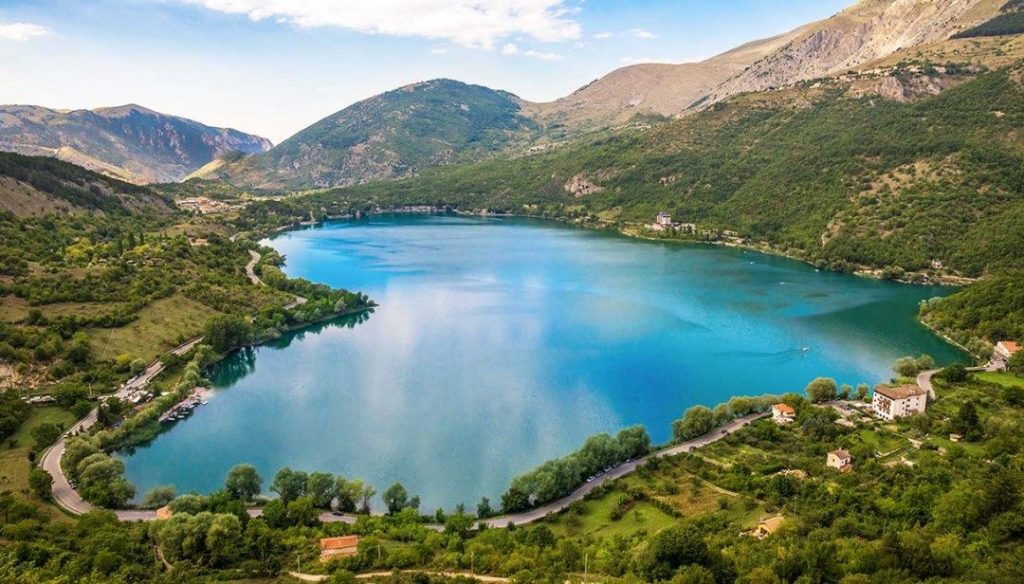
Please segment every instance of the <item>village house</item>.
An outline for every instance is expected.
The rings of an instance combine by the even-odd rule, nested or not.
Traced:
[[[666,212],[660,212],[657,216],[656,220],[656,224],[663,227],[672,227],[672,219],[670,214]]]
[[[1010,358],[1020,350],[1020,346],[1018,343],[1011,341],[1001,341],[996,344],[993,354],[993,362],[1005,369],[1010,359]]]
[[[839,449],[828,453],[825,466],[836,469],[843,473],[851,472],[853,470],[852,459],[851,455],[847,451]]]
[[[891,421],[895,419],[925,412],[927,405],[927,391],[915,385],[906,385],[895,387],[880,385],[875,389],[872,401],[872,409],[875,414],[884,419]]]
[[[780,403],[772,405],[772,418],[774,422],[781,425],[794,421],[796,417],[796,412],[794,408],[784,403]]]
[[[746,535],[762,540],[774,533],[784,524],[785,520],[784,516],[780,515],[761,520],[754,529],[746,533]]]
[[[320,539],[321,561],[325,561],[336,558],[354,556],[359,552],[357,548],[359,539],[355,534],[348,536],[330,537]]]

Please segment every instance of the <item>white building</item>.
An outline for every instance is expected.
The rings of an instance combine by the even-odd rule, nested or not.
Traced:
[[[927,391],[915,385],[905,385],[897,387],[892,387],[881,385],[875,389],[872,401],[872,409],[874,413],[886,420],[891,420],[925,412],[927,405]]]
[[[772,418],[774,422],[781,425],[791,422],[796,419],[796,412],[794,408],[784,403],[780,403],[772,405]]]
[[[849,472],[853,470],[852,461],[852,457],[846,450],[835,450],[827,454],[826,465],[828,467],[834,468],[842,472]]]
[[[996,344],[993,355],[994,361],[1001,362],[1004,364],[1008,362],[1010,358],[1020,350],[1020,347],[1018,343],[1011,341],[1001,341]]]
[[[661,212],[657,215],[656,224],[663,227],[672,227],[672,219],[670,214],[666,212]]]

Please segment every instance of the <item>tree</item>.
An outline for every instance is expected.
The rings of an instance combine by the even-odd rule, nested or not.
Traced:
[[[1024,350],[1019,350],[1010,357],[1007,367],[1009,371],[1020,375],[1024,375]]]
[[[715,421],[713,411],[704,406],[694,406],[687,410],[682,419],[673,422],[673,431],[674,435],[677,440],[686,440],[698,437],[706,434],[712,431],[715,427]]]
[[[208,344],[218,353],[225,353],[241,346],[249,344],[252,339],[253,333],[251,324],[241,316],[233,315],[217,315],[208,320],[204,329],[204,343]]]
[[[362,495],[363,483],[358,480],[350,481],[338,475],[335,480],[334,494],[336,502],[336,507],[338,511],[349,513],[355,512],[358,504]]]
[[[157,486],[150,489],[144,496],[141,507],[148,509],[156,509],[169,504],[175,497],[175,487],[172,485],[167,485],[163,486]]]
[[[309,496],[300,496],[287,504],[287,515],[289,525],[306,526],[312,526],[318,524],[318,513],[315,506],[313,498]]]
[[[968,377],[968,372],[964,365],[957,362],[946,367],[939,372],[937,376],[946,381],[952,383],[960,383],[966,381]]]
[[[383,500],[385,504],[389,514],[394,515],[407,507],[409,503],[409,497],[408,492],[404,486],[400,483],[396,482],[389,487],[382,495]]]
[[[52,494],[52,487],[53,479],[49,472],[41,468],[33,466],[29,472],[28,479],[30,488],[34,494],[44,499],[49,499]]]
[[[857,386],[857,398],[860,400],[864,400],[867,396],[870,391],[870,387],[864,383],[862,383]]]
[[[982,429],[980,420],[975,406],[973,402],[968,401],[962,404],[957,414],[952,421],[953,429],[958,433],[964,436],[967,441],[976,441],[982,437]]]
[[[640,561],[640,572],[646,581],[653,582],[669,580],[681,566],[704,565],[708,558],[708,548],[699,529],[692,525],[677,525],[663,530],[655,536]]]
[[[336,493],[336,483],[333,475],[329,473],[319,472],[314,472],[309,475],[307,482],[307,491],[309,495],[313,500],[315,506],[321,508],[329,508]]]
[[[209,565],[216,567],[228,565],[236,559],[239,553],[240,544],[242,537],[242,525],[238,517],[230,514],[217,514],[213,518],[205,535],[205,548],[209,555]]]
[[[838,386],[835,380],[830,378],[820,377],[815,379],[806,387],[806,392],[813,403],[818,403],[835,400],[837,397]]]
[[[288,467],[283,467],[275,476],[271,485],[270,490],[277,493],[283,502],[287,503],[307,493],[307,485],[308,477],[305,472],[297,471],[293,471]]]
[[[238,464],[231,468],[227,476],[225,483],[225,489],[233,498],[244,501],[253,501],[261,492],[262,479],[253,465],[247,464]]]
[[[42,424],[32,429],[31,434],[33,438],[36,449],[44,448],[55,443],[60,436],[63,430],[60,425],[53,423]]]
[[[839,398],[843,400],[848,400],[853,391],[853,387],[848,384],[843,384],[839,391]]]
[[[488,518],[494,515],[494,512],[491,506],[490,501],[488,497],[482,497],[480,501],[477,506],[477,517],[483,519]]]
[[[641,456],[647,454],[650,449],[651,440],[645,428],[641,424],[621,430],[618,434],[616,438],[620,446],[622,456],[629,458]]]
[[[893,370],[901,377],[914,377],[919,373],[923,371],[934,369],[935,365],[934,359],[930,355],[923,354],[916,358],[912,357],[904,357],[897,360],[894,365]]]

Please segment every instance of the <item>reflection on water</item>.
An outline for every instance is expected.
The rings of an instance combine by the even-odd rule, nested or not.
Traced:
[[[428,217],[385,217],[284,234],[272,243],[288,257],[287,273],[366,292],[380,304],[373,315],[348,317],[311,327],[228,359],[210,374],[219,393],[191,418],[126,459],[129,476],[141,489],[172,482],[182,491],[216,489],[232,464],[251,461],[268,478],[280,467],[331,471],[367,480],[382,490],[397,479],[422,496],[425,510],[499,495],[512,476],[577,447],[587,435],[645,423],[657,441],[669,438],[669,423],[691,404],[715,404],[733,395],[799,390],[812,378],[826,374],[848,384],[885,380],[890,363],[903,354],[929,352],[942,362],[958,356],[913,320],[918,302],[947,290],[902,286],[825,273],[792,261],[737,250],[653,244],[537,222]]]

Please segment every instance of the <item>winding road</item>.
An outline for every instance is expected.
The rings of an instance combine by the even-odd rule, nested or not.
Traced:
[[[93,506],[79,496],[66,477],[60,463],[66,448],[66,437],[76,432],[89,430],[97,421],[98,410],[94,408],[59,438],[43,455],[39,465],[53,477],[52,491],[54,500],[58,505],[73,514],[82,514],[92,510]],[[159,359],[149,365],[144,371],[121,386],[114,395],[120,399],[126,398],[131,392],[145,387],[154,378],[164,370],[164,364]],[[185,354],[201,341],[203,337],[196,337],[172,349],[171,353],[179,356]],[[120,519],[122,513],[135,513],[130,511],[118,511]]]
[[[252,284],[257,285],[266,285],[258,276],[255,272],[254,269],[262,257],[256,250],[249,250],[250,260],[245,268],[247,276]],[[297,307],[307,304],[307,299],[301,296],[295,295],[293,302],[284,306],[285,311]]]

